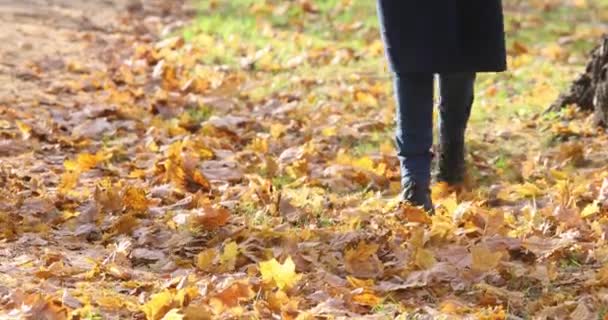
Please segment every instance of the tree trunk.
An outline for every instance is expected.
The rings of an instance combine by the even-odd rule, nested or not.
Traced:
[[[568,105],[576,104],[583,110],[593,110],[598,124],[604,125],[608,125],[608,34],[602,38],[600,45],[592,51],[590,60],[586,68],[585,73],[581,74],[572,84],[568,91],[560,95],[558,99],[551,105],[548,111],[558,111]]]

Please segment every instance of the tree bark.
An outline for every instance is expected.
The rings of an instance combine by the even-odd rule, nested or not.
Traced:
[[[578,77],[571,85],[568,91],[560,95],[558,99],[551,105],[547,111],[558,111],[568,105],[577,105],[581,110],[594,110],[597,123],[604,126],[608,125],[608,35],[605,35],[600,41],[600,45],[591,52],[591,58],[587,65],[585,72]]]

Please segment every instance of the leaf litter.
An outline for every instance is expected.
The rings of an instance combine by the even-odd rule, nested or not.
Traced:
[[[295,319],[372,317],[393,319],[401,314],[496,319],[533,316],[587,319],[599,316],[606,298],[608,252],[605,248],[608,225],[605,132],[593,129],[587,116],[566,111],[552,119],[518,117],[502,135],[482,130],[472,132],[470,157],[476,172],[467,188],[455,191],[440,185],[433,188],[438,214],[430,217],[419,209],[398,206],[398,164],[386,132],[392,125],[390,82],[361,74],[325,82],[304,72],[292,76],[284,90],[256,94],[272,74],[307,66],[354,62],[361,58],[382,60],[382,50],[354,49],[343,44],[310,47],[282,62],[270,47],[259,50],[242,49],[244,58],[238,66],[205,63],[208,53],[197,41],[223,47],[237,45],[204,33],[189,42],[181,36],[156,38],[163,24],[151,17],[121,40],[111,44],[122,56],[107,60],[104,68],[77,60],[63,61],[70,75],[51,80],[56,103],[18,108],[19,101],[2,102],[0,124],[0,201],[0,312],[6,317],[38,319],[129,317],[144,319],[282,318]],[[538,48],[515,42],[510,53],[515,74],[537,55],[557,59],[567,58],[553,47]],[[319,10],[311,0],[273,6],[271,1],[248,9],[257,13],[301,9],[305,19],[318,19]],[[512,159],[525,164],[517,170],[497,158],[491,146],[500,137],[512,137]],[[53,74],[50,61],[25,64],[34,78],[45,79]],[[559,142],[548,146],[535,143],[542,134]],[[354,152],[361,142],[369,142],[371,151]],[[81,41],[90,42],[99,35],[85,32]],[[497,88],[485,90],[481,100],[496,94]],[[177,5],[146,10],[176,10],[184,9]],[[538,5],[542,1],[532,1],[533,10],[552,10]],[[350,1],[344,1],[335,10],[349,10]],[[525,16],[522,21],[533,26],[538,21]],[[364,27],[341,26],[353,31]],[[497,87],[507,80],[496,78]],[[128,19],[125,28],[136,23]]]

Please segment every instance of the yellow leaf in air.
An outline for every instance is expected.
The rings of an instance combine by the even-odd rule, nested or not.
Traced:
[[[410,236],[409,243],[415,248],[421,248],[424,246],[425,242],[425,230],[422,228],[414,228],[411,233],[411,238]]]
[[[235,265],[237,256],[238,256],[239,250],[238,246],[236,242],[233,241],[228,243],[224,246],[224,249],[220,257],[220,262],[225,269],[229,270],[234,270]]]
[[[148,302],[141,307],[142,311],[146,314],[146,319],[151,320],[160,320],[168,311],[172,309],[174,294],[171,290],[166,290],[159,293],[153,295]]]
[[[416,251],[415,256],[415,263],[421,270],[429,269],[437,262],[434,256],[433,252],[430,251],[422,248],[418,248]]]
[[[599,202],[595,201],[594,202],[586,206],[581,213],[581,217],[584,218],[586,218],[599,213],[600,212],[600,208],[598,203]]]
[[[180,310],[176,308],[174,308],[167,312],[162,319],[163,320],[182,320],[184,319],[184,315],[180,313]]]
[[[274,258],[268,261],[260,262],[260,266],[259,266],[263,281],[267,283],[274,282],[279,289],[288,289],[292,287],[299,281],[302,276],[295,272],[295,265],[291,257],[288,257],[282,265]]]
[[[210,248],[199,253],[196,258],[195,264],[198,269],[202,271],[207,272],[211,271],[215,258],[217,254],[216,250],[214,248]]]
[[[490,250],[487,246],[483,244],[479,244],[471,248],[472,260],[472,269],[476,271],[482,272],[486,272],[491,270],[497,267],[503,255],[503,251],[494,251]]]

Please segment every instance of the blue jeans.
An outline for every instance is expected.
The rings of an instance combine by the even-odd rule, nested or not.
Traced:
[[[397,151],[401,166],[402,185],[407,186],[413,182],[420,188],[428,190],[431,178],[431,164],[432,156],[431,149],[433,142],[433,119],[434,75],[430,73],[394,73],[394,87],[397,104],[396,123],[397,121],[396,136]],[[471,110],[474,94],[475,73],[452,73],[439,75],[439,89],[440,93],[439,116],[440,144],[462,146],[462,148],[453,148],[457,152],[464,147],[464,137]],[[458,159],[459,155],[455,155],[452,159]]]

